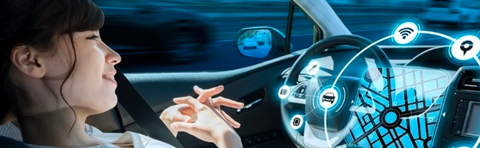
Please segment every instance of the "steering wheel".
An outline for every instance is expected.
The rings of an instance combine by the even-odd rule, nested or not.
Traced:
[[[303,102],[293,97],[294,89],[290,92],[286,98],[281,100],[281,114],[283,123],[288,135],[297,146],[304,147],[329,147],[329,143],[333,147],[339,144],[343,141],[356,118],[352,116],[350,111],[351,103],[356,97],[360,81],[359,78],[344,76],[340,77],[333,87],[333,81],[337,76],[332,74],[332,76],[324,77],[313,76],[310,80],[303,84],[305,87],[305,115],[299,117],[291,116],[294,111],[291,106],[294,104],[302,104]],[[290,88],[299,88],[297,82],[299,74],[310,62],[313,57],[326,51],[326,49],[336,47],[342,45],[348,45],[358,47],[359,52],[373,42],[363,37],[356,35],[341,35],[324,39],[309,47],[296,61],[289,72],[284,84]],[[374,44],[366,52],[372,53],[376,65],[385,68],[391,68],[392,66],[383,50]],[[291,125],[300,124],[301,128],[294,129]],[[328,127],[324,129],[324,122],[328,119],[327,123]],[[330,107],[323,106],[323,103],[332,104]],[[329,142],[326,140],[325,133],[328,132]],[[337,93],[330,93],[326,91],[333,91]],[[299,132],[303,128],[303,135]],[[300,121],[294,118],[301,118]],[[328,117],[324,115],[327,113]]]

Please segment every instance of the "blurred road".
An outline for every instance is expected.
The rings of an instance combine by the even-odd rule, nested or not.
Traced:
[[[212,46],[211,50],[207,51],[203,57],[197,61],[189,64],[181,65],[171,65],[167,63],[162,63],[154,61],[144,62],[141,64],[134,62],[121,65],[125,72],[142,72],[146,71],[151,72],[169,72],[202,71],[214,71],[229,70],[252,65],[258,63],[263,62],[263,60],[246,57],[239,54],[235,49],[232,40],[222,40],[220,41],[215,41]],[[381,29],[359,30],[351,31],[355,34],[363,36],[372,40],[371,42],[389,35],[393,28],[379,28]],[[450,41],[441,37],[422,34],[414,45],[441,45],[450,44]],[[294,49],[295,50],[303,49],[309,47],[312,43],[312,34],[301,34],[292,36],[292,41]],[[455,30],[442,26],[425,26],[425,30],[439,32],[450,36],[454,36],[463,30]],[[393,45],[390,40],[380,43],[380,45]]]
[[[125,73],[139,72],[175,72],[198,71],[215,71],[230,70],[251,65],[262,62],[265,60],[251,58],[242,56],[236,51],[232,41],[237,31],[245,27],[262,26],[270,26],[276,28],[285,34],[286,27],[286,14],[270,13],[265,17],[258,16],[251,19],[240,18],[230,19],[224,17],[220,17],[220,13],[224,15],[222,11],[226,13],[233,11],[223,7],[222,10],[206,10],[202,9],[207,14],[214,17],[211,22],[215,29],[215,40],[210,44],[211,48],[198,60],[188,64],[180,65],[174,65],[167,63],[163,63],[155,60],[123,63],[119,65]],[[406,17],[417,17],[419,10],[408,8],[411,12],[401,15],[397,12],[386,9],[379,13],[372,12],[370,13],[366,12],[361,15],[347,11],[342,11],[337,13],[352,33],[363,36],[373,41],[375,41],[391,34],[397,22]],[[304,49],[312,45],[312,40],[313,27],[311,22],[302,13],[297,10],[295,14],[292,35],[293,50],[297,50]],[[413,45],[441,45],[450,44],[449,40],[436,36],[422,34]],[[438,25],[424,25],[421,30],[432,31],[448,35],[453,36],[467,29],[454,29],[450,26]],[[380,45],[395,45],[389,40],[380,43]],[[480,28],[473,26],[467,30],[477,30]],[[247,15],[254,15],[249,13],[238,16]],[[282,9],[287,6],[281,5]],[[258,11],[268,11],[259,9]],[[214,16],[218,16],[217,20]]]

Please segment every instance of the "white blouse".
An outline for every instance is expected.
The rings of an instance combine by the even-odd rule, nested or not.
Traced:
[[[138,133],[128,131],[124,133],[104,133],[94,128],[93,133],[91,136],[102,141],[105,141],[105,143],[96,146],[84,147],[85,148],[115,148],[124,147],[143,148],[174,148],[174,147],[164,142],[159,141]],[[47,146],[43,146],[27,144],[29,146],[33,148],[56,148],[58,147]]]

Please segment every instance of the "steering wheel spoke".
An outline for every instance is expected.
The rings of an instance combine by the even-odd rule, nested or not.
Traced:
[[[327,142],[327,137],[325,136],[325,132],[323,129],[314,127],[309,124],[305,124],[304,134],[304,138],[303,138],[305,145],[309,147],[310,148],[323,148],[328,147],[329,142],[331,146],[332,145],[336,145],[334,146],[341,144],[343,141],[343,137],[345,137],[348,133],[349,129],[351,129],[355,124],[355,120],[357,120],[358,119],[354,117],[349,120],[347,127],[339,131],[333,132],[329,131],[328,134],[329,139]]]
[[[291,96],[287,98],[287,101],[290,103],[298,104],[305,105],[306,101],[307,100],[303,98],[299,98]]]
[[[297,85],[294,86],[291,92],[287,98],[286,99],[288,103],[299,104],[305,105],[306,99],[309,94],[307,94],[307,90],[309,85],[308,82],[310,81],[304,81],[302,82],[297,82]]]

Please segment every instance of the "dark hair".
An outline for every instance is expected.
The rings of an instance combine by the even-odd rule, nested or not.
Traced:
[[[26,94],[20,87],[16,86],[11,76],[10,71],[12,64],[10,60],[11,50],[17,45],[25,45],[33,47],[41,52],[51,51],[54,47],[59,35],[68,34],[73,48],[74,57],[72,65],[67,76],[61,86],[60,91],[62,98],[74,113],[76,121],[76,116],[75,112],[65,99],[62,90],[63,86],[72,73],[76,63],[76,53],[72,35],[74,32],[92,30],[98,30],[103,26],[104,16],[102,10],[90,0],[0,0],[0,83],[1,87],[0,92],[0,124],[10,121],[20,114],[19,106],[19,102],[29,102]]]

